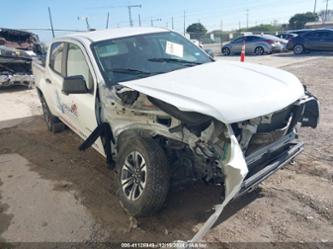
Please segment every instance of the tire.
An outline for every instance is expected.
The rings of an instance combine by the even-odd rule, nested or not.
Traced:
[[[227,48],[223,48],[222,50],[222,54],[225,56],[229,56],[231,53],[230,49],[226,47]]]
[[[137,217],[150,215],[160,210],[166,200],[169,189],[170,178],[167,160],[166,156],[160,145],[151,138],[144,137],[139,135],[133,135],[125,140],[123,139],[119,141],[119,153],[116,167],[117,171],[118,194],[122,207],[131,215]]]
[[[254,51],[255,55],[263,55],[265,52],[264,48],[260,46],[258,47],[256,47]]]
[[[52,132],[53,133],[58,133],[64,130],[66,127],[60,120],[51,113],[45,99],[44,98],[40,93],[39,95],[42,106],[43,113],[43,117],[47,125],[48,130]]]
[[[295,55],[299,55],[303,53],[304,51],[304,46],[301,44],[296,44],[293,49],[293,51]]]

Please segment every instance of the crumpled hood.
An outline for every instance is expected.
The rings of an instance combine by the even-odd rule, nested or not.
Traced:
[[[293,103],[304,95],[304,88],[298,79],[293,75],[285,71],[265,66],[248,63],[233,62],[221,60],[214,62],[205,64],[179,70],[146,78],[120,83],[122,85],[163,101],[175,106],[182,111],[189,111],[196,112],[211,116],[227,124],[242,121],[269,114],[280,110]]]

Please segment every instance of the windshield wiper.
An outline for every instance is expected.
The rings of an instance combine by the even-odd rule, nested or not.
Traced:
[[[147,75],[147,76],[151,75],[158,74],[158,72],[156,73],[143,71],[138,69],[128,68],[114,68],[107,70],[115,73],[127,74],[136,75]]]
[[[166,58],[160,57],[162,58],[152,58],[147,60],[149,61],[156,62],[160,62],[175,63],[186,64],[191,66],[195,65],[199,65],[203,63],[198,62],[185,60],[181,59],[173,58]]]

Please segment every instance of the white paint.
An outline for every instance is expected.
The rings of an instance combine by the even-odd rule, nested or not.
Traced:
[[[230,147],[231,145],[230,153],[230,157],[228,162],[223,168],[223,172],[225,176],[224,184],[225,186],[225,197],[222,203],[215,206],[215,211],[207,220],[199,230],[189,242],[196,242],[201,241],[215,223],[221,214],[227,204],[237,195],[241,188],[242,183],[246,176],[248,171],[247,165],[241,149],[237,140],[233,132],[231,127],[229,125],[228,130],[231,135],[230,139],[231,139]]]
[[[265,66],[247,63],[233,62],[220,60],[218,61],[154,76],[147,78],[121,83],[120,84],[161,100],[173,105],[183,111],[192,111],[212,116],[221,121],[228,124],[245,120],[272,113],[282,109],[304,96],[304,88],[298,79],[293,75],[285,71]]]
[[[67,37],[74,37],[81,40],[87,40],[92,42],[96,42],[104,40],[120,38],[134,36],[136,35],[149,34],[164,32],[169,32],[169,30],[167,29],[151,27],[129,27],[125,28],[118,28],[112,29],[102,30],[87,32],[81,32],[68,35],[64,36]]]

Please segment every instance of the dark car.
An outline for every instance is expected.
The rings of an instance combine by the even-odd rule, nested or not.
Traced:
[[[306,33],[310,31],[315,31],[315,29],[301,29],[297,30],[290,30],[285,33],[289,33],[299,35]]]
[[[289,41],[287,45],[288,50],[293,50],[295,54],[301,54],[306,51],[333,51],[333,29],[319,29],[321,30],[316,30],[303,33],[295,37],[290,40]]]
[[[291,39],[297,36],[297,34],[293,33],[289,33],[285,32],[287,33],[281,33],[276,36],[279,38],[284,39],[289,41]]]

